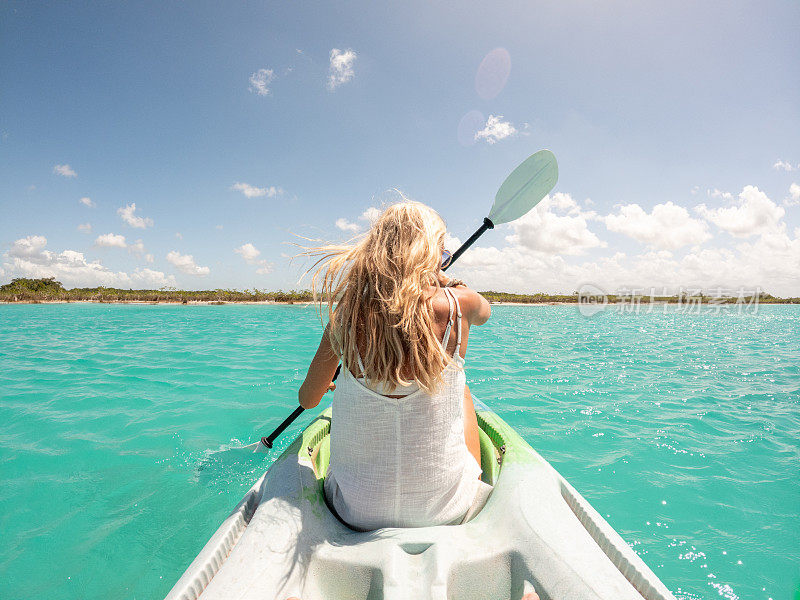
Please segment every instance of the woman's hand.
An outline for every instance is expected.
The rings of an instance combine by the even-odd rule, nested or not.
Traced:
[[[308,410],[317,406],[325,393],[336,388],[332,380],[339,362],[339,358],[333,351],[330,340],[328,327],[326,327],[316,353],[310,365],[305,379],[298,392],[299,404]]]
[[[438,282],[441,287],[455,287],[462,286],[467,287],[465,282],[459,279],[447,277],[443,271],[440,271],[438,275]]]

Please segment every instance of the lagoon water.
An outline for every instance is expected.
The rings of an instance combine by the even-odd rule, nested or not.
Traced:
[[[250,456],[240,462],[212,462],[199,471],[210,451],[252,441],[271,431],[296,404],[296,391],[317,344],[320,327],[314,308],[300,306],[0,305],[0,597],[6,599],[45,597],[51,599],[162,598],[241,496],[301,427],[299,422],[283,436],[272,456]],[[601,512],[680,599],[793,599],[800,583],[800,306],[762,306],[755,312],[730,309],[692,313],[670,308],[645,315],[607,311],[586,319],[572,306],[495,307],[492,321],[472,334],[466,373],[474,394],[508,421]]]

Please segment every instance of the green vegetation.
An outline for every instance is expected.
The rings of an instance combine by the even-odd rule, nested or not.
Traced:
[[[190,291],[165,288],[157,290],[138,290],[103,287],[65,289],[62,284],[51,277],[44,279],[29,279],[21,278],[13,279],[10,283],[0,286],[0,302],[51,302],[58,301],[69,302],[82,301],[105,302],[165,302],[176,303],[203,302],[274,302],[291,303],[309,302],[313,299],[310,291],[270,292],[255,289],[242,291],[221,289],[211,290]]]
[[[706,305],[743,304],[800,304],[800,298],[780,298],[764,292],[759,292],[756,299],[754,294],[713,296],[700,291],[696,294],[682,293],[670,296],[654,296],[638,294],[611,294],[606,297],[608,304],[642,304],[657,303]],[[480,293],[491,302],[505,302],[531,304],[537,303],[578,303],[579,296],[577,292],[568,295],[564,294],[550,294],[540,293],[529,295],[490,291]]]
[[[536,303],[577,303],[578,299],[577,292],[571,295],[538,293],[530,295],[491,291],[480,292],[485,298],[491,302],[525,303],[525,304]]]
[[[61,283],[51,277],[38,279],[16,278],[9,283],[0,286],[0,302],[75,302],[79,301],[96,302],[161,302],[186,304],[192,302],[216,303],[257,302],[302,303],[313,301],[310,290],[269,292],[255,289],[242,291],[221,289],[192,291],[164,288],[157,290],[137,290],[102,287],[65,289]],[[714,297],[700,293],[693,295],[684,293],[674,296],[656,296],[628,294],[608,295],[607,304],[637,304],[660,303],[704,305],[737,304],[753,304],[756,300],[751,296],[738,297],[734,296]],[[539,293],[530,295],[491,291],[481,292],[490,302],[506,302],[526,304],[559,303],[578,303],[578,294],[549,294]],[[800,298],[783,299],[761,292],[757,300],[759,304],[800,304]]]

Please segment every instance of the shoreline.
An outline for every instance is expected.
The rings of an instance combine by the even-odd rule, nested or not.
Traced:
[[[233,304],[256,305],[307,305],[318,304],[310,290],[270,291],[254,289],[250,290],[218,289],[211,290],[143,289],[138,290],[101,287],[65,289],[61,283],[51,277],[34,279],[17,278],[6,284],[0,286],[0,304],[58,304],[81,303],[89,304],[182,305],[218,305]],[[785,298],[774,296],[757,288],[747,295],[742,289],[738,296],[726,295],[719,292],[715,295],[704,294],[700,289],[692,293],[682,290],[672,295],[643,294],[630,292],[606,294],[599,291],[590,295],[576,292],[565,294],[539,292],[531,294],[524,294],[487,290],[478,292],[491,304],[499,306],[535,306],[590,305],[598,308],[605,306],[677,305],[682,306],[752,306],[762,304],[800,304],[800,297]]]
[[[41,304],[46,305],[69,304],[110,304],[135,305],[219,306],[224,305],[307,306],[314,305],[314,301],[285,301],[265,300],[261,301],[249,300],[194,300],[188,301],[168,300],[149,301],[145,300],[6,300],[0,300],[0,305],[30,305]],[[495,306],[577,306],[581,303],[575,301],[553,301],[529,302],[494,301],[489,300],[490,305]],[[647,306],[661,306],[666,305],[685,306],[690,305],[698,307],[697,303],[666,301],[657,301],[655,302],[642,302],[637,304]],[[760,301],[758,305],[797,305],[797,302],[785,301]],[[735,302],[717,303],[710,303],[706,302],[699,305],[708,307],[719,306],[736,306]],[[605,306],[630,306],[631,302],[610,302]]]
[[[262,301],[238,300],[219,301],[211,300],[194,300],[190,301],[170,300],[160,300],[156,301],[144,300],[19,300],[15,301],[11,300],[0,300],[0,304],[10,305],[13,304],[122,304],[145,305],[231,305],[235,304],[250,305],[310,305],[314,302],[302,301],[282,301],[266,300]]]

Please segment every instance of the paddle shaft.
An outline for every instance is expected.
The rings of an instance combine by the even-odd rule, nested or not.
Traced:
[[[266,447],[271,449],[276,438],[302,414],[305,410],[302,406],[298,406],[269,436],[262,437],[261,441]],[[450,267],[486,230],[494,228],[494,224],[488,218],[484,218],[484,221],[480,228],[453,254],[450,263],[445,269]],[[337,368],[331,382],[336,380],[341,370],[341,363]]]
[[[465,243],[453,254],[450,263],[442,270],[447,270],[479,237],[489,229],[494,229],[494,223],[487,217],[485,217],[483,223],[479,229],[475,231]]]

